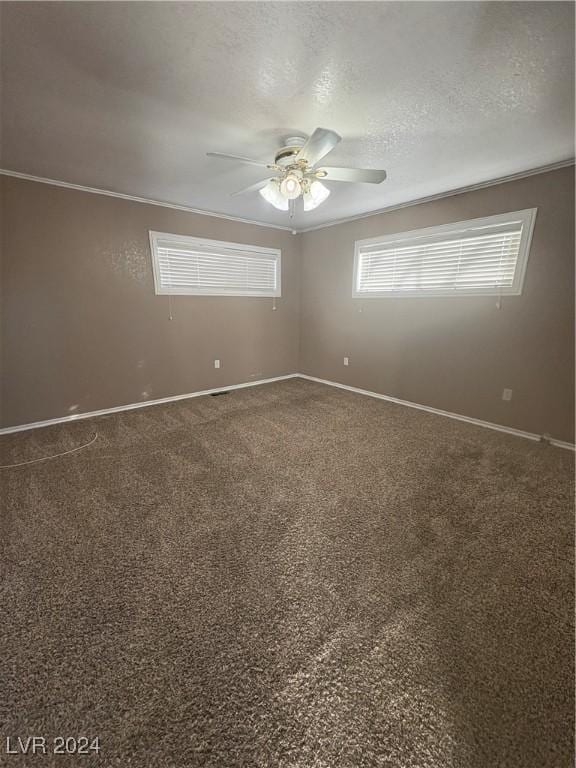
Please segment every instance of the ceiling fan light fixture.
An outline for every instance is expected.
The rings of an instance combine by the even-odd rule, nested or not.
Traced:
[[[330,190],[323,184],[320,181],[316,180],[310,184],[310,188],[308,192],[304,193],[303,200],[304,211],[309,211],[313,210],[325,201],[330,194]]]
[[[294,173],[289,173],[282,181],[280,185],[280,191],[287,200],[290,200],[298,198],[302,192],[302,186],[299,177]]]
[[[386,179],[386,172],[382,170],[328,166],[324,167],[317,167],[320,163],[336,146],[341,140],[341,136],[333,130],[318,127],[307,138],[296,136],[287,137],[283,146],[276,152],[272,164],[249,158],[217,152],[209,152],[210,156],[265,168],[275,173],[275,177],[264,179],[232,193],[234,196],[258,190],[263,198],[278,210],[290,212],[290,218],[294,217],[295,207],[294,202],[302,196],[304,211],[312,211],[324,202],[330,194],[330,189],[324,186],[320,179],[332,182],[379,184]]]
[[[288,200],[281,194],[279,186],[275,181],[271,180],[266,186],[259,190],[260,195],[269,203],[279,210],[287,211],[289,207]]]

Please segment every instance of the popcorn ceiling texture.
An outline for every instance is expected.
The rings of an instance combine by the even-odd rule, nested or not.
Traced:
[[[2,3],[2,138],[0,164],[2,168],[300,229],[566,160],[574,156],[574,3],[565,2],[275,2]],[[294,221],[268,204],[257,193],[235,196],[230,194],[268,176],[268,170],[206,158],[206,151],[230,152],[270,162],[285,137],[310,133],[318,126],[336,129],[344,140],[327,158],[327,165],[387,169],[389,176],[383,185],[330,183],[330,201],[305,214],[299,204]]]
[[[572,499],[573,456],[566,452],[300,379],[268,385],[0,438],[2,465],[72,448],[99,431],[95,445],[68,457],[1,473],[1,606],[4,623],[0,652],[0,746],[7,736],[100,735],[102,754],[80,765],[156,767],[399,768],[556,768],[573,764]],[[0,765],[20,766],[78,764],[56,756],[28,757],[0,755]]]

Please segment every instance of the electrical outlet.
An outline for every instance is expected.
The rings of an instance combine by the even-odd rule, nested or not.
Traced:
[[[513,391],[514,390],[505,388],[502,393],[502,400],[506,401],[510,401],[512,398]]]
[[[349,366],[349,358],[344,356],[343,361],[344,366]]]
[[[219,369],[221,366],[220,361],[219,359],[215,359],[214,362],[214,367],[215,369]]]

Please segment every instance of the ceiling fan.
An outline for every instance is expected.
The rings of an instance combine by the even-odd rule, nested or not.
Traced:
[[[287,137],[284,146],[277,151],[273,163],[268,164],[257,160],[218,152],[209,152],[207,156],[258,166],[274,171],[274,175],[231,194],[238,195],[258,190],[264,199],[279,210],[294,212],[295,201],[302,196],[304,212],[312,210],[325,201],[330,194],[330,190],[320,180],[343,182],[380,183],[386,179],[385,170],[376,170],[323,166],[316,167],[319,162],[341,141],[341,137],[334,131],[317,127],[309,138],[297,137]]]

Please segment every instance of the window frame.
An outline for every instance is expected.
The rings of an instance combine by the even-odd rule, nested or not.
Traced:
[[[355,241],[354,250],[352,297],[356,299],[385,298],[419,298],[442,297],[491,296],[509,295],[517,296],[522,294],[537,211],[536,207],[506,213],[429,227],[403,232],[399,232]],[[445,288],[410,290],[359,291],[357,287],[358,273],[362,247],[371,245],[414,244],[416,240],[444,234],[452,234],[474,230],[501,224],[509,224],[517,221],[522,221],[522,231],[513,283],[510,287],[487,287],[456,289]]]
[[[282,272],[281,249],[237,243],[205,238],[149,230],[149,235],[154,281],[155,295],[221,296],[232,297],[277,298],[281,297],[281,282]],[[276,266],[276,289],[265,293],[252,290],[243,291],[235,290],[217,290],[209,288],[196,288],[192,287],[172,288],[162,286],[158,253],[158,245],[160,240],[168,240],[173,243],[187,245],[199,248],[203,246],[213,248],[215,246],[256,256],[260,255],[274,258]]]

